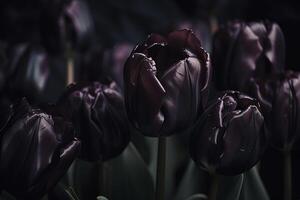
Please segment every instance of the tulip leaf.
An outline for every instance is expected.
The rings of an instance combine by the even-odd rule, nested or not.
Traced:
[[[148,200],[152,200],[154,193],[154,182],[146,164],[132,143],[131,142],[121,155],[107,162],[102,163],[103,173],[103,180],[99,181],[99,165],[83,161],[77,161],[74,169],[75,179],[75,189],[78,193],[81,200],[86,200],[95,199],[100,196],[104,196],[109,199],[120,200],[141,200],[139,199]],[[100,186],[101,181],[102,183],[102,189]]]
[[[219,176],[218,190],[217,197],[218,200],[239,200],[240,195],[243,183],[244,177],[243,173],[239,175],[233,176]]]
[[[109,200],[105,197],[103,196],[99,196],[98,195],[97,200]]]
[[[195,194],[191,196],[186,199],[187,200],[207,200],[207,196],[203,194]]]
[[[261,179],[258,172],[256,167],[253,168],[244,174],[244,181],[241,193],[240,200],[253,200],[251,199],[260,200],[268,200],[270,199],[268,195]]]
[[[72,187],[67,187],[60,183],[56,185],[56,186],[53,190],[48,193],[48,200],[79,200],[79,198]]]
[[[11,195],[8,193],[4,191],[1,192],[0,200],[15,200],[15,198]]]
[[[141,200],[139,199],[148,200],[153,200],[154,198],[153,193],[154,195],[154,186],[153,179],[146,165],[136,149],[133,144],[130,144],[119,158],[113,159],[107,163],[111,166],[111,177],[112,179],[111,184],[112,188],[111,196],[108,195],[109,199],[118,200]]]
[[[207,173],[200,169],[196,167],[196,166],[192,160],[190,160],[186,170],[176,192],[174,199],[176,200],[180,200],[193,197],[195,196],[199,196],[197,193],[200,192],[205,192],[207,188],[207,186],[206,181],[208,176]],[[198,195],[191,195],[193,194],[197,194]]]

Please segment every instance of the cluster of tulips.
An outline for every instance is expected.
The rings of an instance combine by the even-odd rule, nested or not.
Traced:
[[[278,24],[267,21],[248,23],[241,21],[232,21],[220,27],[214,36],[211,55],[203,49],[201,42],[193,32],[187,29],[174,31],[166,35],[152,34],[144,41],[135,46],[131,53],[126,54],[127,60],[116,68],[107,70],[104,74],[102,66],[98,66],[98,54],[103,49],[90,48],[93,36],[93,26],[86,6],[83,1],[76,0],[62,1],[43,1],[37,5],[38,9],[17,9],[18,17],[10,17],[10,4],[0,4],[2,13],[7,19],[3,25],[8,29],[0,32],[0,37],[6,40],[0,42],[0,110],[0,190],[8,193],[17,199],[41,199],[48,193],[48,199],[66,199],[52,190],[67,172],[74,160],[78,159],[97,164],[100,169],[105,162],[117,157],[140,135],[158,138],[155,194],[151,194],[157,200],[165,199],[167,149],[168,139],[176,134],[186,139],[190,157],[201,170],[206,170],[211,176],[211,185],[208,193],[191,199],[227,199],[218,195],[218,175],[233,176],[241,174],[257,166],[267,148],[274,147],[285,156],[285,185],[283,199],[292,200],[292,186],[291,153],[300,133],[300,73],[285,69],[285,39]],[[128,51],[129,45],[115,47],[121,50],[120,60]],[[70,190],[68,199],[77,199],[76,191]],[[26,20],[37,22],[25,27],[21,26]],[[73,69],[77,66],[81,74],[75,74]],[[98,194],[100,199],[105,199],[104,195]],[[75,66],[76,59],[81,64]],[[57,74],[66,74],[62,78]]]

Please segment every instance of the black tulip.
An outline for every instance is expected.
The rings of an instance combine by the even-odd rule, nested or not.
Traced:
[[[249,86],[249,80],[254,77],[262,77],[268,74],[283,71],[285,64],[285,45],[283,33],[278,25],[267,21],[263,22],[255,22],[247,23],[239,21],[232,21],[221,27],[214,37],[212,60],[214,72],[214,80],[218,88],[223,90],[230,89],[248,92]]]
[[[60,94],[63,92],[66,82],[66,73],[65,62],[62,57],[54,57],[49,55],[43,47],[34,45],[23,44],[9,47],[6,51],[8,61],[3,67],[4,74],[5,78],[4,93],[9,97],[12,102],[24,96],[31,102],[34,104],[46,104],[50,102],[55,102]]]
[[[193,130],[190,140],[190,153],[192,158],[198,166],[208,171],[226,175],[235,175],[243,172],[253,167],[260,159],[266,147],[267,137],[264,124],[264,118],[260,112],[258,102],[252,98],[235,91],[227,91],[215,101],[205,112]]]
[[[277,148],[284,150],[291,150],[293,145],[299,137],[300,133],[300,72],[287,71],[276,75],[272,75],[264,79],[256,79],[253,83],[252,87],[251,92],[259,101],[262,108],[263,113],[265,117],[266,124],[271,136],[271,141],[273,145]]]
[[[135,128],[141,131],[144,135],[153,137],[166,136],[186,131],[202,113],[207,101],[210,76],[210,63],[209,54],[202,49],[200,42],[190,30],[173,31],[165,37],[155,34],[150,35],[146,41],[135,48],[125,63],[124,78],[125,102],[129,119]]]
[[[130,140],[130,134],[122,95],[119,92],[114,82],[107,84],[102,84],[98,82],[95,82],[91,84],[83,84],[71,85],[60,99],[57,104],[58,109],[61,114],[73,122],[77,136],[81,140],[82,144],[80,157],[85,160],[92,161],[105,161],[117,156],[126,148]]]
[[[20,103],[14,105],[9,119],[0,132],[0,188],[7,191],[19,199],[39,199],[53,188],[53,187],[65,173],[79,152],[80,147],[80,143],[74,136],[74,132],[70,123],[65,123],[61,118],[53,117],[37,109],[32,109],[24,98]]]
[[[58,54],[64,51],[68,48],[82,48],[87,46],[91,43],[91,39],[93,35],[94,27],[93,21],[87,5],[85,1],[77,0],[59,0],[55,1],[49,0],[45,0],[42,11],[40,22],[40,30],[42,42],[50,54]]]

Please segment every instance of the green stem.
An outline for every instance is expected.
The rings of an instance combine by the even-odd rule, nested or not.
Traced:
[[[67,67],[67,85],[68,85],[74,82],[74,61],[72,49],[70,44],[67,44],[66,47],[66,51]]]
[[[211,182],[208,198],[208,200],[216,200],[217,198],[217,193],[218,189],[219,179],[218,175],[214,173],[212,173],[211,176]]]
[[[104,195],[106,187],[105,180],[105,167],[102,161],[101,160],[97,162],[98,179],[98,196],[103,195]]]
[[[292,200],[292,170],[291,159],[291,155],[290,151],[286,151],[284,155],[284,200]]]
[[[158,148],[157,161],[157,165],[156,182],[156,186],[155,199],[158,200],[164,200],[165,184],[165,173],[166,155],[166,138],[164,137],[159,137],[158,140]]]

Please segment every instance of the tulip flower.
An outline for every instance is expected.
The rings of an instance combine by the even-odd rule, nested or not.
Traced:
[[[145,42],[137,46],[133,51],[125,63],[124,76],[124,80],[125,100],[128,116],[133,126],[147,136],[157,137],[162,136],[168,136],[186,131],[196,120],[202,113],[207,101],[210,76],[210,64],[209,55],[202,48],[200,42],[190,30],[183,30],[179,31],[174,31],[165,37],[155,34],[150,35]]]
[[[181,30],[169,33],[166,37],[157,34],[153,34],[148,37],[146,41],[139,45],[137,45],[125,63],[124,72],[124,80],[125,102],[128,116],[131,123],[134,127],[146,136],[158,137],[158,147],[156,189],[156,200],[160,200],[164,199],[164,191],[166,144],[166,136],[178,133],[187,132],[197,119],[202,113],[207,102],[210,77],[210,63],[209,54],[201,47],[201,43],[196,37],[191,30]]]
[[[300,113],[300,73],[291,71],[286,71],[286,72],[275,75],[270,76],[264,79],[256,79],[253,83],[252,89],[251,90],[254,97],[258,99],[262,108],[263,113],[265,117],[266,124],[271,136],[271,144],[277,148],[286,151],[290,151],[293,145],[300,136],[300,119],[297,114]]]
[[[5,80],[4,89],[4,94],[12,101],[21,98],[25,96],[31,103],[40,105],[55,102],[60,94],[63,92],[66,82],[66,75],[65,62],[62,58],[49,56],[45,49],[40,46],[25,44],[11,46],[6,49],[7,57],[7,61],[3,68]]]
[[[119,155],[127,146],[130,140],[130,134],[123,99],[114,81],[109,84],[102,84],[98,82],[95,82],[90,84],[73,84],[68,87],[66,91],[59,100],[57,104],[59,112],[67,119],[73,122],[77,136],[81,141],[82,146],[80,156],[80,158],[89,161],[106,161]]]
[[[249,88],[249,79],[256,77],[263,77],[267,74],[280,72],[284,69],[285,57],[285,46],[283,33],[278,25],[267,21],[263,22],[257,22],[247,23],[239,21],[232,21],[227,24],[217,32],[214,38],[212,59],[214,70],[214,79],[218,88],[223,90],[230,89],[248,92]]]
[[[265,128],[264,118],[260,111],[258,102],[252,98],[235,91],[226,91],[223,95],[216,100],[205,112],[195,127],[190,139],[190,150],[191,156],[198,166],[210,172],[226,175],[234,175],[239,174],[253,167],[260,159],[266,147],[267,135]]]
[[[80,146],[80,142],[74,137],[74,133],[70,124],[64,122],[61,118],[53,117],[45,113],[38,109],[32,109],[24,98],[20,103],[14,105],[11,112],[9,120],[1,130],[0,147],[0,189],[5,190],[19,199],[39,199],[55,186],[55,185],[65,173],[79,152]]]
[[[90,44],[92,36],[94,29],[93,21],[87,5],[85,1],[77,0],[71,0],[67,1],[63,0],[57,1],[46,1],[43,5],[40,27],[41,33],[41,38],[42,42],[47,49],[50,54],[56,54],[66,50],[69,44],[72,48],[76,47],[83,47]]]
[[[262,106],[268,130],[271,136],[271,144],[276,148],[282,150],[284,157],[284,200],[292,200],[292,182],[291,151],[295,142],[299,139],[300,133],[300,120],[298,116],[300,112],[300,73],[291,71],[286,71],[286,72],[270,76],[264,79],[257,79],[253,81],[251,92],[259,101]]]

